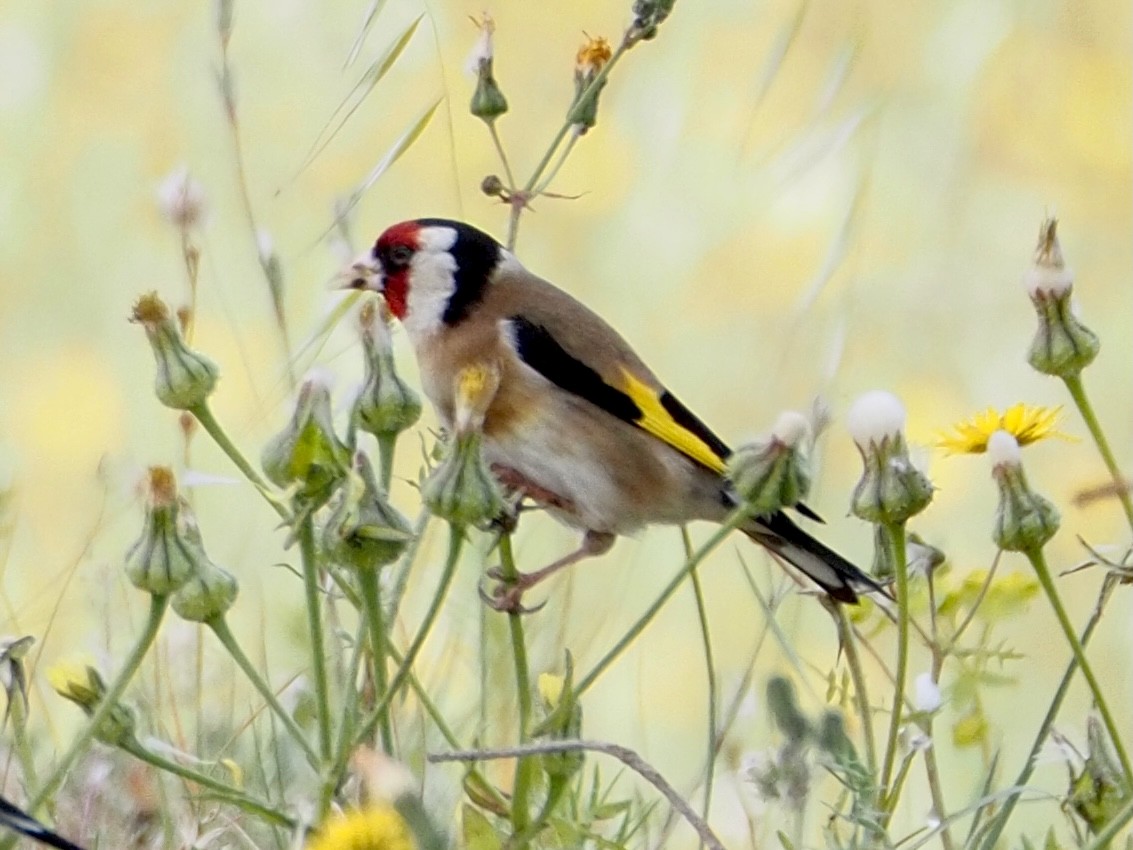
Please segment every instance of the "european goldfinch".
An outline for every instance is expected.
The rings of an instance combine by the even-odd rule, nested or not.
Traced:
[[[483,422],[482,455],[503,486],[532,499],[564,523],[585,531],[581,548],[541,570],[523,575],[506,602],[518,605],[518,594],[562,567],[609,550],[617,537],[655,523],[681,524],[694,520],[723,521],[739,504],[725,473],[730,448],[665,388],[622,337],[601,318],[571,296],[528,271],[516,257],[480,230],[461,222],[428,218],[399,223],[387,229],[354,267],[349,286],[378,291],[404,327],[417,357],[424,391],[445,427],[452,428],[456,377],[468,366],[483,364],[498,372],[500,380]],[[747,519],[740,530],[801,571],[838,601],[856,603],[858,589],[878,589],[867,575],[798,527],[782,512]]]

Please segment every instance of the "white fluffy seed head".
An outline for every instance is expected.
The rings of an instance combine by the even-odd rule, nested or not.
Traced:
[[[1062,266],[1055,266],[1034,265],[1023,275],[1023,284],[1031,298],[1039,296],[1058,297],[1064,294],[1072,288],[1074,281],[1074,274],[1072,270]]]
[[[943,700],[939,687],[929,673],[921,673],[916,677],[914,685],[914,705],[918,712],[932,713],[941,707]]]
[[[479,35],[465,63],[465,70],[471,76],[478,75],[482,66],[486,63],[492,61],[494,57],[494,38],[495,24],[493,19],[485,12],[481,19],[472,19],[479,29]]]
[[[905,425],[906,415],[904,407],[900,400],[890,392],[882,390],[873,390],[859,396],[851,406],[847,415],[847,427],[855,443],[863,450],[872,444],[877,444],[886,438],[900,435]]]
[[[1005,465],[1017,466],[1021,465],[1021,452],[1020,447],[1015,437],[1007,431],[1001,429],[993,433],[988,440],[987,453],[994,467]]]
[[[809,432],[809,423],[805,416],[795,411],[784,411],[778,417],[772,430],[772,436],[779,442],[786,446],[793,448],[806,438]]]

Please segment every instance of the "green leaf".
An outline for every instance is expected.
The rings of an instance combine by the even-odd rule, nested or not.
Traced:
[[[338,213],[339,218],[344,217],[351,211],[374,184],[421,135],[430,122],[443,99],[439,98],[421,114],[397,140],[359,186],[351,194]]]
[[[782,830],[778,830],[777,835],[784,850],[795,850],[794,844],[788,836]]]

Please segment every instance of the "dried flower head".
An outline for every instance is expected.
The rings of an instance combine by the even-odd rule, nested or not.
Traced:
[[[1014,437],[1020,447],[1052,437],[1070,440],[1074,438],[1057,430],[1056,426],[1062,410],[1061,406],[1055,407],[1029,406],[1019,402],[1001,413],[994,408],[989,408],[968,420],[954,424],[952,434],[941,434],[936,445],[951,454],[980,454],[987,451],[989,438],[997,431],[1005,431]]]
[[[157,366],[155,378],[155,393],[161,403],[174,409],[188,410],[204,402],[214,390],[219,377],[219,368],[208,358],[187,346],[176,320],[172,317],[168,307],[154,291],[139,297],[132,310],[131,321],[143,326]]]
[[[586,40],[576,54],[576,72],[594,76],[608,63],[612,56],[612,49],[609,41],[603,37],[591,37],[587,35]]]
[[[207,214],[207,205],[204,190],[200,183],[191,176],[186,166],[179,166],[160,182],[157,192],[158,206],[164,217],[177,228],[186,231],[202,224]]]

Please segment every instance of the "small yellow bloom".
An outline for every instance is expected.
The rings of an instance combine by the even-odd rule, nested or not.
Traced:
[[[547,705],[549,707],[557,706],[562,699],[565,681],[563,676],[547,673],[541,673],[537,680],[537,687],[540,695]]]
[[[576,56],[576,69],[583,74],[595,74],[603,68],[612,56],[612,48],[610,42],[602,37],[592,38],[587,35],[587,40],[579,50]]]
[[[349,812],[343,817],[326,823],[306,845],[306,850],[416,850],[416,845],[404,820],[391,806],[377,806]]]
[[[91,665],[79,660],[65,660],[49,667],[46,674],[49,682],[54,690],[61,696],[88,711],[93,710],[105,693],[106,688],[96,669]]]
[[[1000,413],[992,407],[965,422],[957,423],[952,434],[941,434],[936,445],[951,454],[981,454],[986,452],[989,438],[998,430],[1004,430],[1011,434],[1021,447],[1050,437],[1073,440],[1070,436],[1057,430],[1055,426],[1061,412],[1061,407],[1028,406],[1023,403],[1019,403]]]

